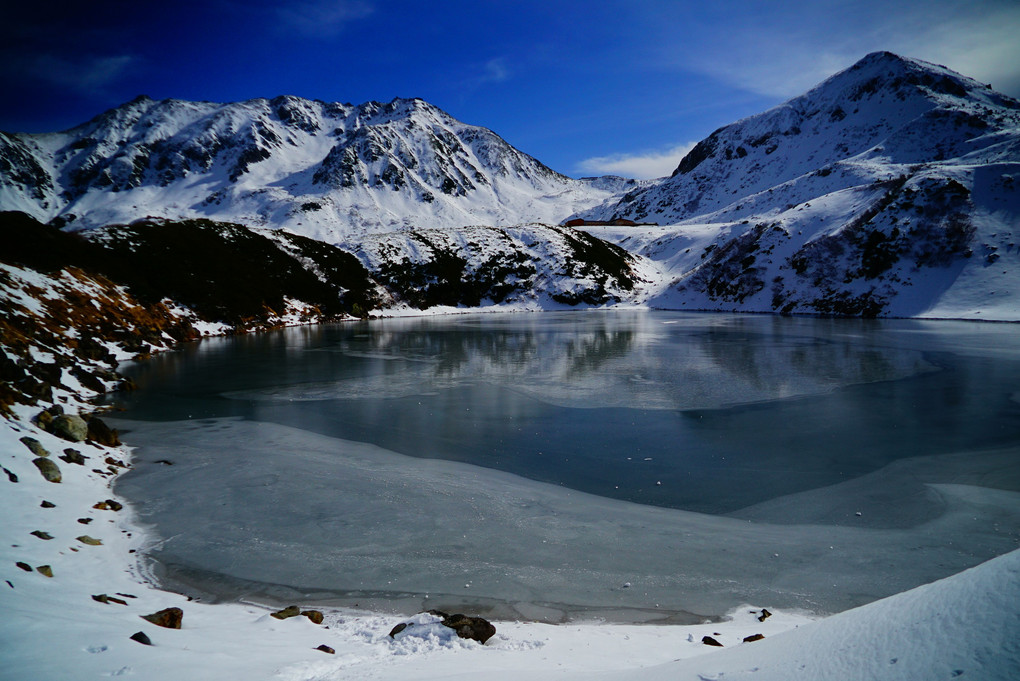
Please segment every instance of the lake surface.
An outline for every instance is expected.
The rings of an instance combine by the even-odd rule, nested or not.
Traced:
[[[544,620],[683,621],[719,615],[743,603],[832,613],[951,574],[1020,546],[1020,333],[1015,325],[919,321],[844,320],[633,311],[599,311],[390,319],[202,341],[127,369],[141,389],[114,399],[126,409],[115,422],[136,452],[136,467],[116,484],[157,538],[148,551],[155,575],[168,585],[204,597],[333,603],[407,613],[431,607]]]

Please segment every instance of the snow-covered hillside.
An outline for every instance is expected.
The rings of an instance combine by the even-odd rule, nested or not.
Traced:
[[[676,226],[660,229],[617,230],[615,240],[632,251],[660,261],[674,282],[650,303],[659,307],[879,316],[934,316],[1020,320],[1020,274],[1015,266],[1020,207],[1020,103],[941,66],[876,52],[806,93],[775,108],[717,130],[687,154],[672,177],[581,214],[586,220],[624,218]]]
[[[623,302],[634,303],[647,297],[648,284],[656,279],[656,274],[643,259],[634,258],[622,248],[593,237],[587,233],[560,226],[531,224],[507,228],[477,226],[453,230],[414,230],[370,236],[346,245],[349,250],[358,254],[370,272],[397,298],[416,308],[423,309],[437,305],[474,307],[503,304],[530,309],[544,309],[580,305],[601,305]]]
[[[313,101],[287,96],[226,104],[152,99],[142,96],[66,132],[39,135],[0,133],[0,208],[23,211],[45,222],[59,217],[73,227],[91,227],[150,216],[175,219],[203,217],[285,229],[331,243],[347,236],[407,227],[447,228],[473,224],[506,225],[532,221],[558,222],[571,213],[588,208],[635,184],[621,178],[582,181],[565,177],[518,150],[488,129],[465,124],[418,98],[357,105]]]

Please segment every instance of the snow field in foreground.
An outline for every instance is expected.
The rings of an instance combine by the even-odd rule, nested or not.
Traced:
[[[1014,604],[1020,601],[1020,552],[1014,552],[954,577],[816,622],[800,615],[780,612],[760,624],[748,606],[736,610],[730,622],[689,626],[565,625],[496,622],[497,634],[485,647],[427,626],[394,642],[386,634],[400,618],[332,609],[321,627],[302,617],[279,621],[255,604],[208,605],[147,586],[134,553],[146,545],[129,507],[117,512],[92,507],[110,497],[109,479],[91,471],[107,456],[126,460],[125,449],[72,445],[90,458],[83,467],[58,461],[64,480],[58,484],[46,482],[31,463],[34,456],[18,439],[26,435],[38,439],[54,459],[70,444],[28,425],[29,409],[18,408],[19,421],[7,421],[0,430],[0,463],[19,480],[0,480],[5,492],[0,496],[5,540],[0,551],[0,611],[1,678],[38,680],[127,676],[146,679],[215,678],[322,680],[365,678],[436,679],[483,674],[490,679],[629,679],[639,672],[644,679],[743,679],[951,678],[1012,679],[1020,673],[1020,618]],[[138,617],[170,606],[184,610],[182,630],[162,629]],[[51,566],[53,578],[20,569],[14,563]],[[91,596],[103,594],[123,599],[128,605],[96,602]],[[128,638],[143,630],[155,643],[150,648]],[[710,634],[727,647],[711,649],[700,641]],[[764,641],[739,643],[743,636],[764,633]],[[103,541],[99,546],[87,545],[76,538],[85,535]],[[38,529],[54,537],[46,541],[29,534]],[[336,650],[333,656],[314,649],[322,643]],[[56,505],[42,509],[43,499]]]

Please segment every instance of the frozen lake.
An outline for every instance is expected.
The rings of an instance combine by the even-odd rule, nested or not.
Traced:
[[[170,586],[205,597],[320,602],[407,612],[433,607],[543,620],[685,621],[717,615],[743,603],[832,613],[948,575],[1020,546],[1020,336],[1015,325],[920,321],[841,320],[631,311],[602,311],[378,320],[203,341],[129,369],[141,389],[115,398],[126,410],[114,423],[137,449],[135,469],[121,478],[116,491],[131,500],[157,539],[149,552],[155,574]]]

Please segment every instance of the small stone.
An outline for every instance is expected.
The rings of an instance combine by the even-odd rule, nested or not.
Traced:
[[[63,414],[53,419],[52,424],[52,429],[54,434],[66,440],[74,442],[80,442],[86,440],[88,432],[88,425],[80,416],[74,415],[65,415]]]
[[[316,610],[305,610],[300,613],[301,615],[306,617],[316,625],[322,624],[324,617],[323,612]]]
[[[479,617],[471,617],[460,614],[454,614],[444,619],[441,624],[455,630],[459,638],[475,640],[483,644],[496,633],[496,629],[491,623],[484,619]]]
[[[102,510],[109,510],[109,508],[106,502],[98,502],[92,506],[93,509]]]
[[[63,369],[58,362],[51,363],[39,362],[29,366],[27,368],[34,376],[46,384],[52,387],[58,387],[62,386]]]
[[[8,476],[9,481],[13,483],[18,483],[19,479],[17,475],[4,467],[2,469],[4,473]]]
[[[63,455],[58,458],[68,463],[84,466],[87,457],[83,456],[78,450],[71,448],[65,448],[63,451]]]
[[[16,566],[25,571],[31,572],[32,568],[29,564],[22,562],[18,561],[20,562],[16,562]]]
[[[41,539],[46,540],[50,540],[54,538],[48,532],[37,530],[30,533]]]
[[[183,616],[183,612],[180,608],[172,607],[147,615],[140,616],[144,619],[160,627],[176,629],[180,629]]]
[[[764,608],[761,611],[761,615],[757,618],[759,622],[764,622],[767,618],[772,616],[771,612]]]
[[[49,578],[53,578],[53,572],[51,566],[47,565],[41,565],[36,568],[36,571],[45,576]]]
[[[328,654],[335,654],[335,650],[331,647],[323,644],[316,647],[315,650],[319,650]]]
[[[106,604],[113,603],[121,604],[126,606],[127,602],[125,600],[104,594],[100,594],[98,595],[92,595],[92,599],[95,601]]]
[[[74,366],[70,369],[71,373],[83,387],[97,393],[102,393],[106,392],[106,386],[97,375],[79,366]]]
[[[26,436],[19,439],[23,444],[38,457],[49,457],[50,453],[42,445],[37,439]]]
[[[93,546],[97,546],[102,545],[102,541],[99,539],[93,538],[87,535],[83,535],[76,538],[79,541],[85,544]]]
[[[80,518],[76,521],[81,524],[86,525],[92,522],[93,518]]]
[[[40,507],[43,508],[54,508],[57,506],[51,502],[45,500],[41,502]]]
[[[295,605],[292,605],[276,612],[270,613],[273,617],[281,620],[301,615],[301,611],[299,607]]]
[[[48,432],[52,430],[53,415],[48,411],[42,411],[34,419],[36,424],[43,430]]]
[[[60,483],[62,479],[61,473],[59,468],[51,459],[40,457],[33,460],[33,464],[38,468],[40,472],[47,481],[54,483]]]
[[[711,636],[705,635],[702,640],[702,643],[709,646],[724,647],[721,643]]]
[[[388,635],[390,638],[394,638],[398,634],[405,630],[408,627],[413,625],[413,623],[399,623],[390,631]]]
[[[110,466],[121,468],[128,468],[127,464],[110,456],[107,456],[104,461]]]
[[[139,631],[132,635],[130,639],[145,645],[153,645],[150,638],[143,632]]]
[[[110,446],[118,446],[121,444],[117,430],[111,428],[98,417],[92,416],[89,420],[87,426],[87,438],[101,445]]]
[[[759,633],[743,638],[743,642],[747,643],[748,642],[752,642],[764,639],[765,637]]]
[[[119,511],[123,509],[123,505],[115,500],[107,499],[105,503],[109,510],[114,511]]]

